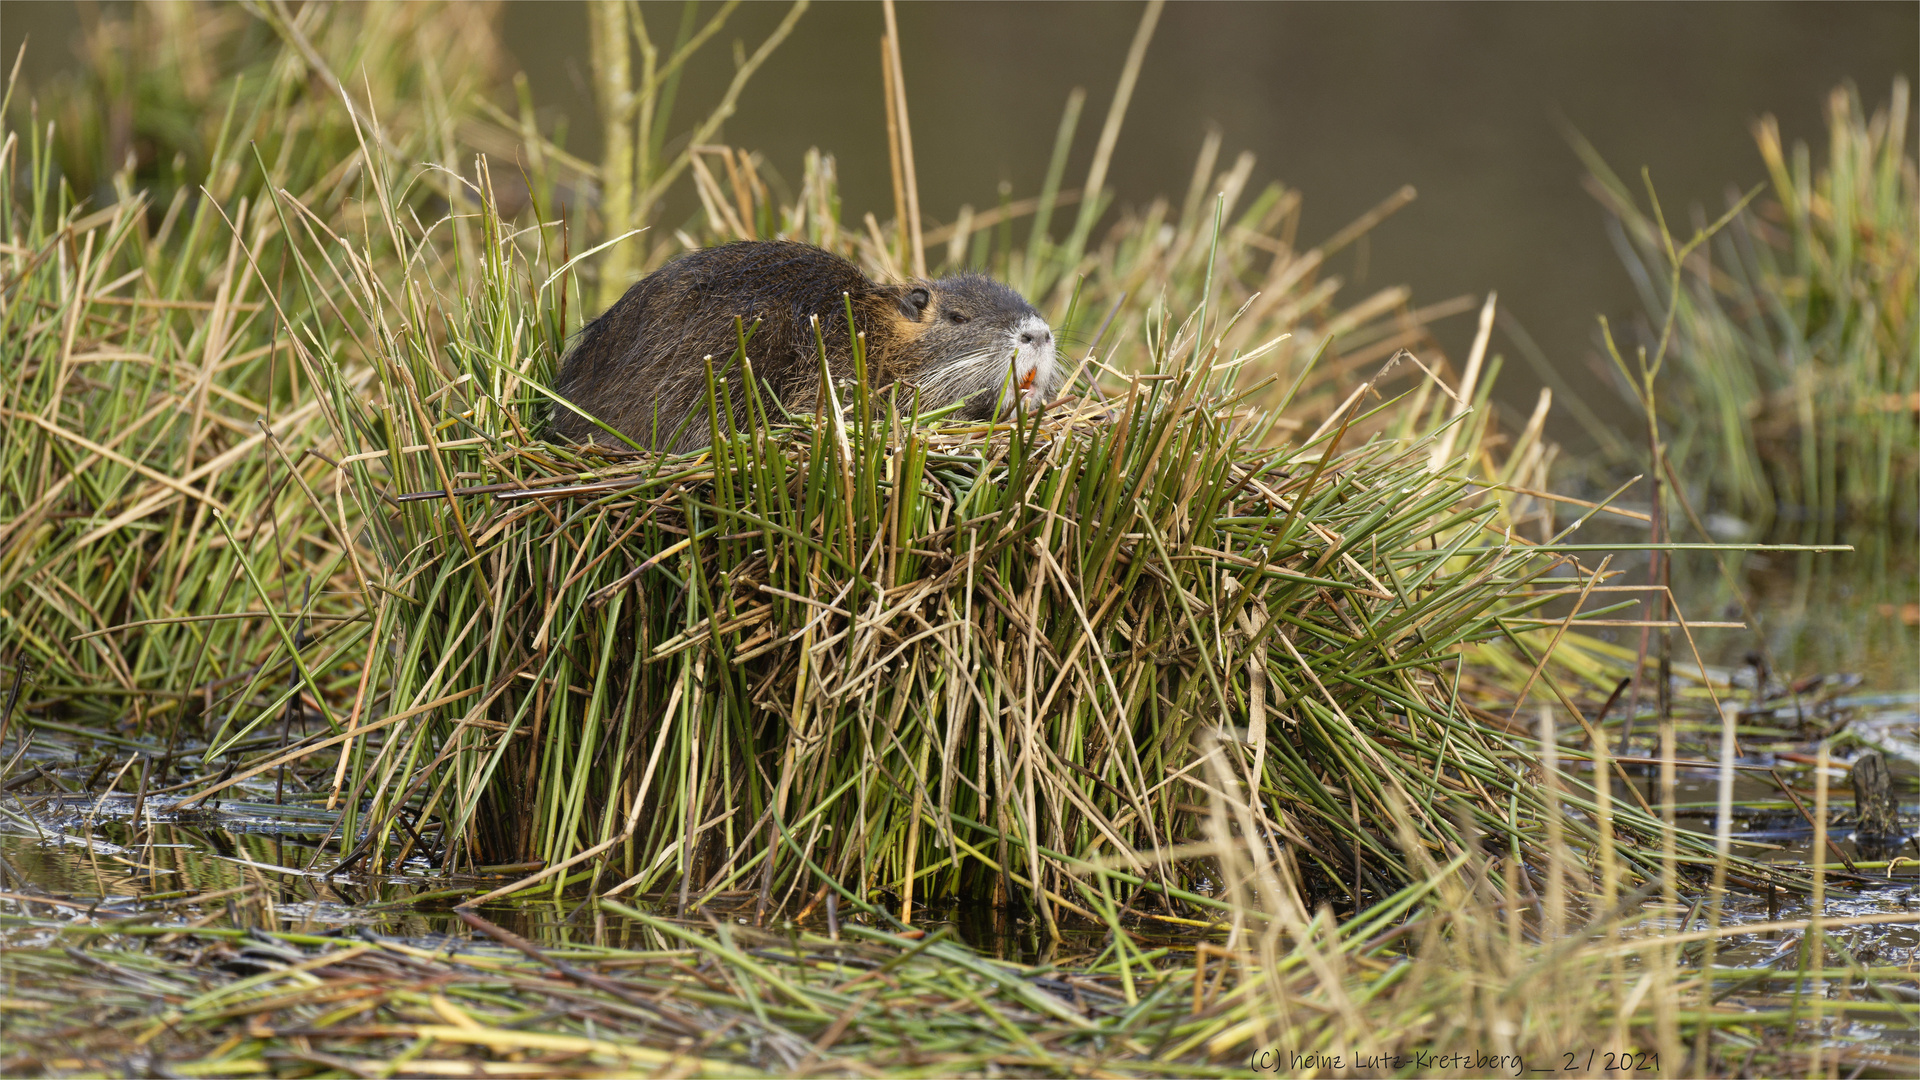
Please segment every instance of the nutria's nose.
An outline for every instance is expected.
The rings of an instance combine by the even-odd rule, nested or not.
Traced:
[[[1032,344],[1039,343],[1043,344],[1050,340],[1050,331],[1044,329],[1037,332],[1031,331],[1021,333],[1019,339],[1022,344]]]

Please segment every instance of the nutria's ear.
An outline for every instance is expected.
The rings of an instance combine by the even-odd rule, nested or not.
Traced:
[[[930,291],[924,286],[915,285],[903,289],[896,295],[901,312],[905,317],[917,322],[931,301]]]

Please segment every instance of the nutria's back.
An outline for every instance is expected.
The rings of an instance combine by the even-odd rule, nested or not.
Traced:
[[[749,421],[742,372],[731,364],[742,325],[752,333],[746,349],[769,416],[816,410],[821,342],[834,380],[853,379],[852,332],[865,334],[868,380],[873,387],[899,386],[905,406],[916,400],[923,411],[963,402],[962,416],[986,417],[1018,400],[1045,402],[1061,381],[1052,335],[1043,318],[1013,289],[977,274],[899,284],[875,284],[851,262],[818,248],[793,242],[740,242],[685,254],[634,285],[620,300],[586,327],[563,365],[555,388],[566,400],[643,446],[683,451],[709,444],[712,424],[707,405],[706,358],[726,381],[732,411],[718,410],[722,430],[741,430]],[[612,441],[606,433],[571,407],[555,406],[554,431],[564,439]],[[1003,395],[1011,370],[1015,392]]]

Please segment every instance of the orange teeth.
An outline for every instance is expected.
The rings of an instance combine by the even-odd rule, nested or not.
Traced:
[[[1020,380],[1019,387],[1023,391],[1032,389],[1037,372],[1037,368],[1031,370]]]

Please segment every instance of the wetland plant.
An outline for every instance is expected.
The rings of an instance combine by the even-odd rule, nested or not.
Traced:
[[[1869,113],[1852,87],[1836,88],[1827,102],[1828,141],[1822,155],[1802,143],[1787,149],[1771,115],[1755,123],[1754,132],[1771,190],[1730,194],[1728,217],[1705,244],[1680,246],[1648,182],[1647,205],[1584,143],[1576,144],[1590,170],[1590,188],[1613,217],[1617,248],[1642,295],[1649,323],[1644,348],[1671,364],[1655,397],[1670,460],[1681,475],[1697,479],[1695,501],[1720,511],[1760,521],[1807,522],[1828,532],[1848,520],[1913,529],[1920,517],[1920,208],[1920,175],[1909,143],[1909,86],[1897,78],[1884,105]],[[1633,401],[1647,399],[1637,375],[1622,368]]]
[[[112,203],[85,204],[38,124],[5,107],[1,334],[10,352],[0,459],[0,593],[7,665],[35,676],[9,724],[196,758],[190,800],[285,772],[291,797],[338,812],[324,868],[356,873],[538,861],[538,874],[487,884],[634,926],[636,950],[577,940],[549,952],[468,917],[513,952],[444,957],[406,942],[355,942],[263,927],[210,929],[190,958],[172,916],[56,925],[29,900],[4,931],[155,938],[154,948],[8,948],[8,990],[34,1022],[10,1028],[5,1068],[82,1072],[104,1061],[206,1075],[308,1069],[459,1071],[486,1053],[529,1075],[595,1068],[1091,1070],[1126,1061],[1209,1076],[1269,1048],[1331,1054],[1360,1043],[1396,1053],[1453,1041],[1541,1060],[1610,1037],[1627,1049],[1724,1066],[1741,1053],[1818,1070],[1787,1035],[1759,1050],[1715,1035],[1729,1020],[1693,943],[1713,941],[1726,886],[1822,890],[1825,878],[1733,857],[1726,839],[1676,827],[1671,764],[1657,801],[1561,769],[1576,755],[1613,770],[1585,702],[1618,655],[1579,633],[1617,608],[1600,558],[1554,527],[1540,418],[1506,438],[1489,419],[1491,301],[1466,365],[1383,363],[1425,337],[1401,290],[1341,308],[1319,266],[1354,230],[1296,251],[1297,195],[1275,186],[1243,203],[1251,160],[1221,170],[1209,139],[1184,204],[1102,216],[1098,162],[1064,242],[1047,225],[1065,204],[1064,134],[1045,191],[938,227],[840,221],[831,157],[810,155],[797,198],[778,203],[740,150],[690,146],[684,162],[702,208],[681,230],[695,243],[779,233],[836,248],[880,275],[928,259],[993,267],[1048,303],[1104,391],[1011,424],[944,425],[855,385],[822,416],[715,435],[711,451],[682,457],[556,445],[540,437],[552,370],[580,313],[583,217],[545,218],[455,153],[452,132],[523,135],[533,204],[585,170],[531,125],[446,91],[459,71],[423,72],[418,112],[379,112],[331,75],[356,60],[338,8],[273,6],[259,80],[234,80],[199,192],[150,200],[138,169],[109,174]],[[1042,965],[992,962],[948,940],[896,934],[941,898],[1015,902],[1033,912]],[[1800,973],[1870,987],[1889,974],[1826,948],[1814,926]],[[755,398],[748,342],[713,370],[714,399]],[[666,63],[645,60],[641,88],[655,94],[702,24],[693,18]],[[693,921],[711,911],[767,925],[805,915],[788,935]],[[239,899],[271,913],[267,889],[248,883]],[[427,19],[405,6],[365,18]]]

